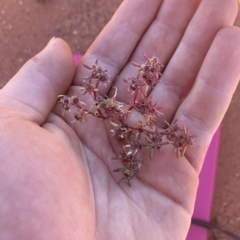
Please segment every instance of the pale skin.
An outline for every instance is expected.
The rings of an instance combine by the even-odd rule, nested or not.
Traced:
[[[240,78],[240,30],[232,26],[237,13],[237,0],[205,0],[201,1],[183,0],[126,0],[86,53],[79,65],[75,68],[71,51],[67,43],[60,39],[52,39],[44,50],[28,61],[0,92],[0,153],[0,240],[57,239],[97,239],[134,239],[143,240],[148,239],[185,240],[189,228],[198,184],[198,176],[209,144],[227,109]],[[101,65],[109,70],[114,86],[118,87],[118,100],[127,102],[126,86],[121,79],[132,75],[131,61],[142,63],[142,51],[151,56],[155,54],[166,67],[161,82],[150,94],[157,103],[165,107],[163,120],[171,122],[178,118],[181,124],[187,126],[192,135],[197,136],[194,148],[187,150],[185,157],[177,159],[171,148],[167,148],[154,156],[143,168],[130,187],[125,184],[117,185],[121,174],[112,172],[120,163],[111,159],[119,149],[119,145],[112,139],[107,122],[92,118],[83,124],[69,122],[73,120],[71,113],[62,114],[61,106],[55,106],[58,94],[81,95],[80,87],[83,79],[89,72],[82,64],[93,64],[97,58]],[[103,94],[112,94],[110,87],[100,89]]]

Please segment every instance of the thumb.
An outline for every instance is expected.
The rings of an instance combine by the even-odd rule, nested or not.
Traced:
[[[57,97],[60,93],[64,93],[69,87],[72,81],[75,72],[75,68],[72,53],[70,48],[66,42],[60,39],[53,38],[41,52],[29,60],[0,92],[0,108],[3,110],[1,115],[8,115],[4,117],[20,117],[41,124],[43,123],[53,107],[56,103]]]

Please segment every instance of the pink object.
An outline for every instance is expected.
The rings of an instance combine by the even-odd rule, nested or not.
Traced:
[[[201,220],[210,221],[211,209],[212,202],[214,190],[214,186],[215,178],[217,163],[218,154],[220,138],[220,127],[216,132],[212,140],[204,161],[203,167],[199,177],[200,180],[198,189],[193,218],[199,219]],[[196,225],[191,225],[188,235],[186,240],[207,240],[208,234],[208,230]],[[76,66],[83,56],[80,55],[74,55],[74,61]]]
[[[74,61],[76,65],[78,64],[82,57],[82,55],[74,55]]]
[[[198,189],[193,218],[199,219],[201,220],[210,221],[211,212],[211,208],[214,190],[215,177],[217,165],[217,161],[219,148],[220,136],[220,127],[216,132],[212,140],[205,159],[202,170],[200,174],[199,179],[200,180]],[[198,226],[192,224],[187,237],[186,240],[208,240],[208,230]]]

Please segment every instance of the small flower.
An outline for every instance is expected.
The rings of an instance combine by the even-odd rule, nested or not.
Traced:
[[[143,130],[146,126],[146,122],[145,124],[142,120],[139,120],[136,124],[136,125],[140,132],[143,132]]]
[[[177,156],[179,156],[179,152],[181,157],[185,154],[187,148],[191,147],[192,148],[194,144],[195,138],[194,136],[189,135],[188,131],[184,126],[183,131],[182,135],[181,133],[176,139],[175,137],[175,142],[173,144],[175,147],[177,152]]]
[[[85,109],[86,105],[84,102],[80,101],[77,95],[73,95],[71,98],[71,105],[76,107],[80,109]]]
[[[94,87],[94,85],[88,82],[87,84],[85,81],[82,87],[80,87],[81,91],[83,91],[83,95],[87,94],[87,93],[91,95],[93,95],[93,94],[98,92],[99,91],[98,89]]]
[[[72,100],[70,97],[63,95],[59,95],[58,97],[58,101],[61,105],[64,110],[69,111],[70,111]]]
[[[96,107],[101,108],[101,106],[100,105],[106,101],[104,100],[108,99],[103,97],[104,96],[98,95],[96,98],[95,105]]]
[[[130,187],[131,186],[130,182],[140,171],[141,166],[146,163],[147,162],[145,162],[141,160],[135,160],[137,161],[132,161],[127,164],[128,166],[123,168],[119,168],[112,171],[115,172],[122,172],[123,174],[123,176],[118,182],[119,185],[122,181],[123,182],[127,183]]]
[[[159,111],[163,108],[155,105],[157,104],[153,104],[151,98],[145,98],[140,101],[135,101],[135,103],[131,103],[130,108],[130,109],[134,109],[143,115],[146,119],[145,126],[147,126],[151,128],[156,124],[156,122],[161,115],[164,115]]]
[[[118,182],[119,185],[121,182],[125,182],[126,183],[130,186],[132,185],[130,183],[131,181],[135,176],[130,169],[126,168],[119,168],[112,171],[115,172],[122,172],[124,176],[124,177],[121,178]]]
[[[132,104],[135,110],[136,110],[143,115],[150,115],[159,117],[159,116],[163,114],[159,111],[160,109],[161,111],[162,107],[156,106],[156,102],[155,104],[152,103],[152,99],[149,97],[150,98],[145,98],[139,102],[136,101],[135,104],[133,102]]]
[[[169,124],[169,123],[165,121],[165,122],[168,126],[165,130],[166,133],[169,140],[174,141],[176,137],[178,137],[177,133],[178,131],[182,131],[182,130],[178,124],[177,125],[178,120],[177,119],[171,124]]]
[[[76,122],[76,121],[84,123],[85,121],[86,123],[86,113],[82,110],[73,114],[74,116],[74,120],[71,122]]]
[[[111,159],[118,160],[124,163],[128,163],[133,160],[134,156],[132,152],[131,151],[125,152],[125,149],[123,152],[119,152],[119,154]]]
[[[167,137],[173,145],[177,153],[177,157],[182,156],[180,157],[184,156],[186,149],[190,147],[193,147],[195,139],[195,137],[190,135],[189,134],[187,129],[185,128],[187,127],[180,128],[178,124],[176,119],[172,124],[166,123],[168,124],[168,128],[165,130],[167,134]]]
[[[115,97],[109,98],[104,98],[100,96],[96,98],[95,105],[97,108],[98,109],[104,112],[107,118],[108,117],[110,119],[118,119],[118,116],[122,115],[123,111],[122,108],[123,104],[117,101],[116,101]]]
[[[125,79],[122,80],[127,83],[129,85],[128,88],[128,92],[132,94],[133,93],[139,90],[140,90],[141,93],[145,95],[145,93],[143,87],[145,86],[145,82],[137,77],[133,77],[129,78],[127,80]]]
[[[144,58],[147,60],[144,64],[140,65],[135,63],[132,64],[137,67],[142,77],[146,83],[148,85],[152,87],[153,88],[160,80],[164,67],[164,65],[160,63],[159,59],[156,57],[149,58],[143,53]]]
[[[129,111],[126,111],[122,110],[119,114],[117,118],[119,121],[123,123],[126,122],[126,121],[128,117],[131,112],[132,111],[127,110]]]
[[[161,144],[163,140],[162,141],[163,136],[159,133],[156,133],[152,135],[148,134],[147,134],[146,138],[145,138],[148,143],[152,143],[157,145]]]
[[[163,137],[165,134],[159,131],[157,125],[155,128],[155,132],[153,134],[149,134],[149,132],[146,136],[145,139],[147,142],[147,146],[145,147],[149,149],[149,157],[151,160],[153,155],[156,151],[160,151],[163,146],[169,144],[169,142],[163,142]]]
[[[157,122],[158,119],[156,115],[154,115],[148,114],[146,117],[146,126],[150,127],[148,128],[153,128]]]
[[[100,81],[98,82],[105,83],[110,82],[109,78],[110,78],[107,73],[108,71],[99,66],[98,65],[98,59],[97,61],[96,59],[95,64],[94,64],[90,67],[86,65],[83,66],[87,68],[92,71],[91,72],[89,76],[85,78],[84,77],[85,81],[88,80],[95,79]]]
[[[141,139],[141,133],[137,132],[135,136],[132,133],[131,138],[128,143],[128,144],[125,145],[125,148],[129,148],[130,150],[135,152],[136,153],[144,147],[146,147],[146,144],[145,144],[140,141]]]
[[[140,168],[141,170],[142,165],[146,164],[146,162],[142,160],[132,160],[134,161],[130,161],[128,164],[128,168],[133,171],[133,173],[135,176],[138,172],[139,174]]]
[[[110,122],[112,126],[113,125],[116,128],[111,130],[111,133],[112,131],[113,135],[116,135],[117,139],[120,140],[124,140],[124,139],[126,140],[130,138],[132,131],[132,130],[125,126],[121,124],[117,124],[113,122]]]
[[[74,95],[70,98],[72,98],[72,102],[75,106],[76,105],[80,102],[78,96],[76,95]],[[82,101],[81,103],[85,105]]]

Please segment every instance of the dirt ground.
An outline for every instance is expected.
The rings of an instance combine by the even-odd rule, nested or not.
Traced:
[[[38,0],[0,0],[0,89],[11,78],[26,61],[41,50],[53,36],[65,39],[70,45],[74,53],[84,53],[88,47],[104,26],[109,20],[123,0]],[[232,231],[240,236],[240,167],[240,121],[240,85],[234,95],[231,105],[222,123],[221,145],[220,149],[216,183],[212,212],[212,221],[218,224],[225,229]],[[240,17],[238,17],[235,24],[240,26]],[[224,240],[228,238],[219,236],[219,239]]]

